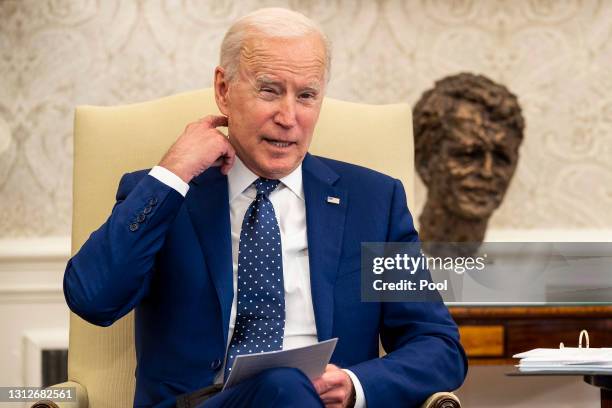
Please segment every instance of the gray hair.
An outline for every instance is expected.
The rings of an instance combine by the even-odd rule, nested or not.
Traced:
[[[321,38],[325,47],[326,73],[326,81],[330,79],[331,61],[331,42],[317,23],[300,13],[282,8],[262,8],[240,18],[233,23],[225,35],[221,45],[220,58],[220,65],[225,71],[226,76],[229,81],[233,79],[238,70],[240,59],[240,53],[245,40],[254,34],[258,33],[275,38],[298,38],[314,33],[318,34]]]

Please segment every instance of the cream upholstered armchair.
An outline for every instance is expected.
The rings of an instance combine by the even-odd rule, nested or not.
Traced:
[[[91,232],[99,227],[110,213],[119,179],[126,172],[154,166],[188,123],[208,114],[217,112],[212,88],[126,106],[110,107],[83,106],[76,109],[74,140],[74,169],[72,247],[73,254],[80,248]],[[378,106],[349,103],[327,98],[324,103],[311,148],[312,153],[366,166],[394,176],[402,180],[408,194],[408,201],[413,204],[414,175],[411,109],[405,104]],[[132,407],[135,382],[135,364],[133,312],[107,328],[94,326],[71,313],[68,371],[69,382],[56,385],[76,387],[78,404],[65,404],[66,407]],[[451,393],[439,393],[430,398],[423,407],[459,407],[459,402]],[[55,406],[48,402],[38,402],[35,407]]]

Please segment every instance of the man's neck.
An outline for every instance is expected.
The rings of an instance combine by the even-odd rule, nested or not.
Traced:
[[[237,156],[236,157],[234,165],[228,174],[228,185],[230,202],[252,184],[259,176],[247,167],[245,163]],[[286,176],[280,179],[281,182],[295,194],[302,199],[304,199],[302,176],[302,163],[296,169]]]
[[[484,238],[489,218],[479,219],[469,219],[459,217],[444,208],[439,200],[428,197],[426,204],[419,218],[420,227],[419,234],[421,241],[426,242],[482,242]]]

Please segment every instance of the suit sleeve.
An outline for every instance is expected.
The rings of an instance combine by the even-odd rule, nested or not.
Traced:
[[[108,326],[132,310],[146,294],[154,271],[154,261],[165,240],[165,236],[184,200],[183,196],[175,190],[144,172],[125,174],[120,182],[116,197],[116,203],[111,214],[104,224],[90,236],[80,249],[68,262],[63,280],[64,294],[68,305],[73,312],[93,324],[101,326]]]
[[[357,375],[363,387],[368,408],[387,407],[390,401],[408,407],[419,407],[430,395],[440,391],[450,391],[458,388],[462,383],[467,372],[467,360],[459,339],[458,329],[445,305],[441,302],[382,302],[381,329],[381,342],[388,354],[383,357],[367,361],[348,368]],[[394,188],[389,220],[387,242],[418,242],[418,236],[405,200],[405,193],[401,183],[396,179]]]

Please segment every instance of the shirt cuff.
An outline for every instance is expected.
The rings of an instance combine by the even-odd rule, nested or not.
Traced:
[[[355,396],[356,396],[354,408],[366,408],[366,402],[364,392],[361,384],[357,376],[351,371],[347,369],[343,369],[350,377],[352,381],[355,391]]]
[[[189,185],[186,183],[178,176],[169,170],[163,167],[159,166],[154,166],[148,174],[163,183],[172,188],[185,197],[189,189]]]

